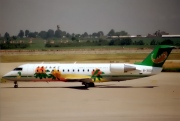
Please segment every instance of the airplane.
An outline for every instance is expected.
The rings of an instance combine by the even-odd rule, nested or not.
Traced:
[[[32,81],[36,82],[40,81],[49,82],[57,82],[61,81],[64,82],[81,82],[85,87],[86,88],[95,86],[94,82],[120,81],[135,79],[145,77],[151,76],[159,73],[162,71],[162,67],[174,47],[175,46],[163,45],[159,45],[141,62],[136,63],[132,64],[128,63],[80,63],[48,64],[42,63],[24,64],[19,66],[15,68],[11,71],[4,75],[2,78],[14,81],[14,88],[18,88],[18,83],[16,82],[23,81]]]

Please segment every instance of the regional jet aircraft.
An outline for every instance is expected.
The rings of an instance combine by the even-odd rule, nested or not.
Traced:
[[[11,71],[4,75],[3,78],[6,79],[14,81],[14,88],[18,88],[18,81],[42,81],[49,82],[53,81],[56,82],[60,81],[67,82],[81,82],[85,87],[86,88],[91,87],[95,87],[94,82],[119,81],[127,80],[151,76],[159,73],[162,71],[162,67],[167,58],[174,47],[173,46],[163,45],[159,45],[141,62],[133,64],[125,63],[86,63],[58,64],[44,64],[46,63],[27,64],[21,65],[15,68]]]

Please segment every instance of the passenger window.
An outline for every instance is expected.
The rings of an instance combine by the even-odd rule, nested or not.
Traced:
[[[89,68],[87,71],[89,72]]]
[[[84,68],[83,71],[84,73]]]
[[[74,68],[73,71],[74,73]]]
[[[64,68],[63,71],[64,73]]]
[[[14,71],[22,71],[24,69],[22,68],[15,68]]]
[[[69,73],[69,68],[68,71]]]
[[[79,68],[78,71],[79,73]]]

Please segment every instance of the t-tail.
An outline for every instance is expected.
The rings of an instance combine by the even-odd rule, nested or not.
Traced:
[[[175,48],[174,46],[164,45],[160,45],[156,47],[143,61],[139,63],[137,63],[135,64],[149,66],[158,67],[162,67],[164,63],[168,57],[171,52],[173,48]]]

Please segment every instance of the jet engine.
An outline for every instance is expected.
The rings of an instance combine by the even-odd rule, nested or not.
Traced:
[[[136,70],[136,67],[124,64],[115,63],[111,63],[110,66],[110,71],[113,73],[122,73]]]

